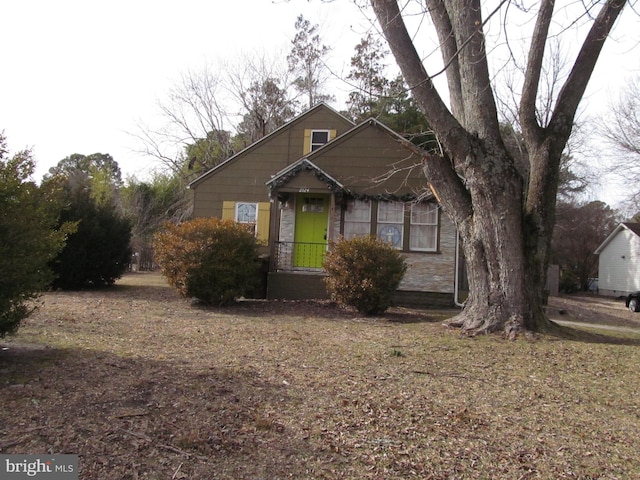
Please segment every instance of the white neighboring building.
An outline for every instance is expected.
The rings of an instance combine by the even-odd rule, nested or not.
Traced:
[[[614,230],[594,252],[599,255],[599,271],[598,286],[600,294],[610,296],[625,296],[631,292],[640,291],[640,223],[620,223]]]

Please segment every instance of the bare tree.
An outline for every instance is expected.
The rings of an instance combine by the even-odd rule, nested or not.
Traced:
[[[528,177],[522,175],[502,136],[487,54],[494,51],[485,34],[486,22],[501,13],[504,26],[509,23],[509,13],[517,10],[517,3],[503,0],[486,16],[480,0],[426,0],[426,10],[420,15],[429,16],[438,39],[447,80],[449,107],[438,92],[408,31],[403,16],[411,13],[407,5],[396,0],[371,0],[374,12],[405,79],[441,144],[441,154],[415,150],[424,157],[424,171],[443,207],[452,218],[460,233],[467,264],[470,292],[465,309],[449,323],[470,332],[503,331],[511,336],[525,330],[544,330],[552,326],[543,310],[545,282],[554,223],[561,156],[572,130],[575,115],[604,43],[626,2],[622,0],[589,3],[565,28],[571,29],[580,19],[591,24],[570,72],[556,96],[550,116],[546,119],[539,117],[537,108],[545,54],[552,25],[561,24],[561,18],[554,13],[554,0],[540,0],[529,43],[528,53],[517,111],[527,153]]]
[[[626,199],[627,206],[636,211],[640,211],[640,155],[640,77],[630,79],[627,83],[626,87],[617,102],[611,106],[610,114],[600,120],[599,126],[610,149],[609,154],[613,159],[609,172],[620,178],[628,188]]]
[[[243,136],[246,145],[263,137],[288,121],[294,115],[296,103],[289,95],[289,73],[284,65],[274,56],[270,57],[263,54],[256,54],[252,56],[244,57],[239,64],[229,69],[228,76],[228,89],[238,105],[240,112],[238,116],[240,120],[237,126],[237,133]]]
[[[188,176],[186,152],[189,146],[205,142],[216,142],[219,158],[203,158],[198,160],[206,167],[211,167],[231,154],[232,148],[228,131],[232,126],[231,118],[227,111],[225,80],[222,75],[223,67],[206,64],[199,70],[190,70],[180,76],[178,80],[170,89],[165,100],[157,103],[161,124],[155,127],[139,123],[138,132],[134,134],[142,143],[141,153],[153,157],[171,171]],[[204,151],[213,151],[212,147],[208,149],[200,148]]]
[[[554,230],[552,242],[552,259],[554,263],[559,265],[562,273],[561,280],[561,289],[570,292],[579,289],[587,291],[591,284],[591,279],[598,276],[598,256],[594,252],[619,223],[618,213],[603,202],[595,201],[584,203],[579,203],[572,201],[558,201],[556,223]]]
[[[294,105],[288,94],[289,83],[286,67],[276,59],[256,54],[252,56],[244,56],[235,63],[217,64],[207,63],[199,70],[190,70],[180,76],[177,82],[169,90],[166,97],[157,104],[160,121],[158,127],[140,123],[136,135],[142,146],[140,153],[152,157],[169,170],[187,179],[220,163],[244,146],[258,139],[281,125],[293,115]]]

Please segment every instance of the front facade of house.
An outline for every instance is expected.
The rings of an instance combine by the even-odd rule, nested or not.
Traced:
[[[610,296],[622,296],[640,290],[640,223],[620,223],[597,249],[595,253],[599,255],[598,289],[600,294]]]
[[[267,297],[273,299],[325,298],[323,259],[332,242],[359,235],[377,235],[402,252],[409,266],[395,298],[399,304],[453,305],[457,278],[457,231],[428,189],[418,158],[407,147],[404,139],[373,119],[356,125],[323,103],[313,108],[195,180],[190,186],[194,191],[194,216],[215,216],[252,224],[269,257]]]

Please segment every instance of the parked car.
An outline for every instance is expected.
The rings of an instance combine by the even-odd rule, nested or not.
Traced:
[[[632,312],[640,312],[640,291],[639,291],[629,294],[626,298],[626,307]]]

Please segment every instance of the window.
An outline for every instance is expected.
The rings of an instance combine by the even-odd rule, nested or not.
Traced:
[[[434,252],[438,251],[439,221],[439,205],[434,202],[429,202],[414,204],[406,204],[402,202],[380,201],[377,205],[377,220],[374,226],[377,237],[397,249],[421,252]],[[344,215],[344,222],[343,235],[345,239],[369,235],[371,231],[373,222],[371,205],[370,201],[350,199],[347,203]]]
[[[257,221],[258,204],[254,203],[250,203],[238,202],[235,206],[235,221],[239,223],[246,224],[253,227],[253,231],[255,232]]]
[[[404,204],[400,202],[379,202],[378,208],[377,236],[382,240],[399,249],[403,248],[404,210]]]
[[[311,132],[311,138],[310,151],[314,151],[319,148],[325,144],[329,141],[330,134],[329,130],[315,130]]]
[[[360,237],[369,235],[371,230],[371,203],[363,200],[349,200],[347,204],[344,219],[344,239],[350,239],[356,237]]]
[[[337,131],[335,130],[324,129],[320,130],[304,129],[304,139],[303,154],[306,155],[315,150],[316,150],[324,145],[337,136]]]
[[[245,224],[254,232],[259,241],[267,243],[269,236],[270,212],[271,206],[270,202],[245,202],[223,201],[222,219],[231,220]]]
[[[320,197],[305,197],[304,202],[302,206],[302,211],[308,213],[322,213],[324,210],[324,198]]]
[[[410,239],[409,246],[410,250],[421,251],[437,251],[438,225],[438,205],[432,202],[416,204],[411,206]]]
[[[249,203],[237,202],[236,205],[236,209],[235,220],[240,223],[256,223],[257,211],[257,203]]]

